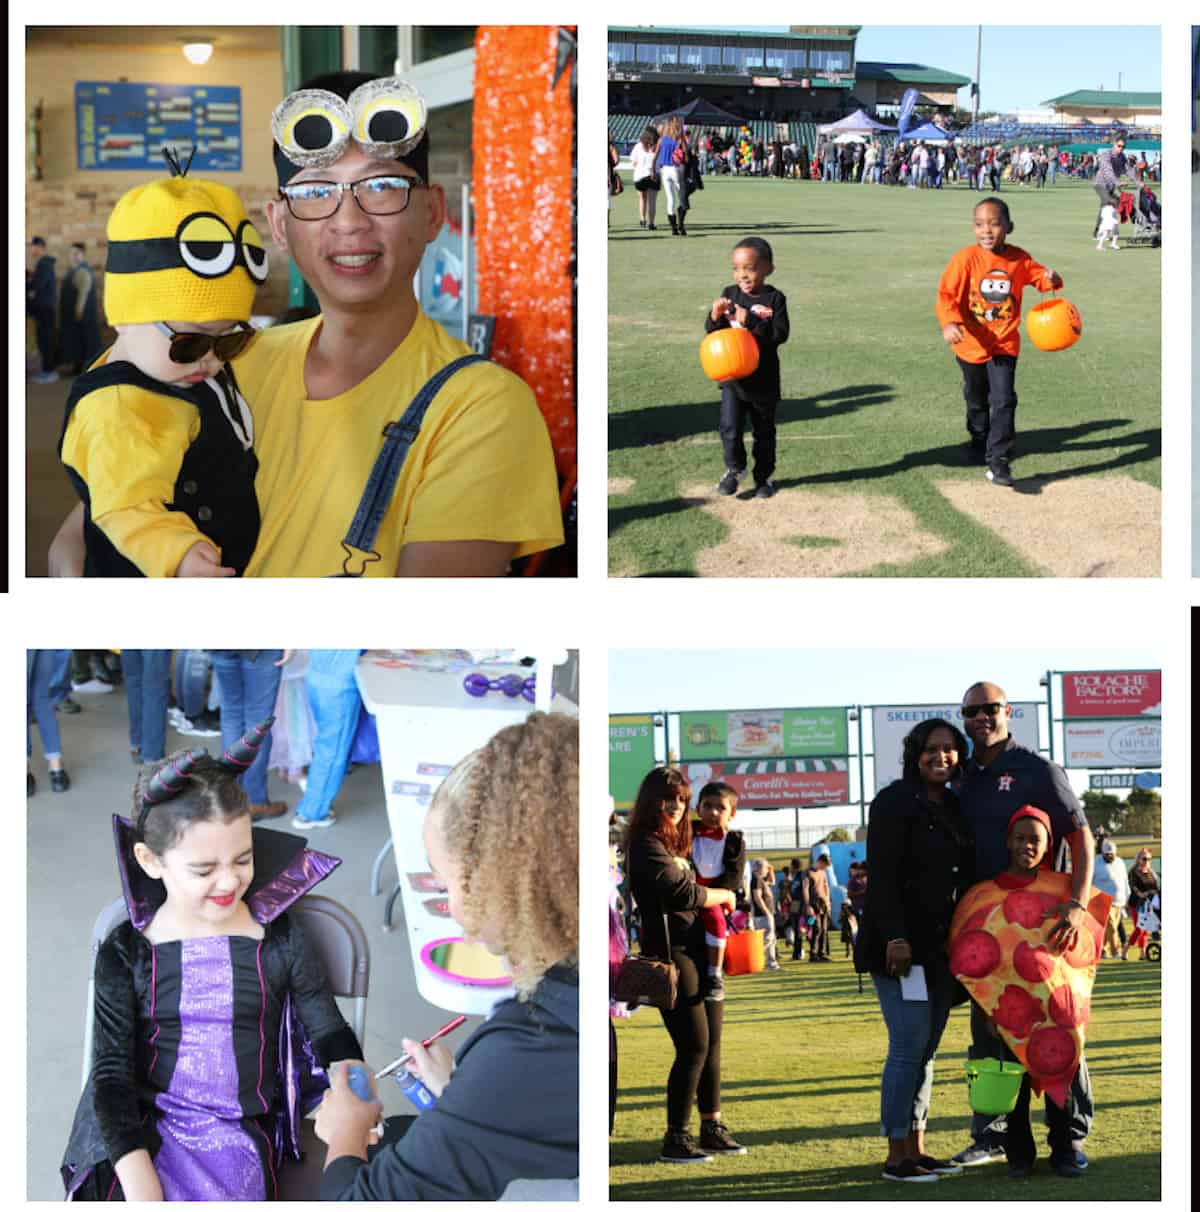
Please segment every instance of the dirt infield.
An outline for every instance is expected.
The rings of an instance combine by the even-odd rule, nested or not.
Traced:
[[[1055,577],[1154,577],[1161,574],[1161,492],[1156,488],[1123,475],[1045,482],[1034,479],[1018,482],[1015,492],[998,489],[984,480],[936,482],[937,489],[956,509],[992,530],[1038,568]]]
[[[913,514],[891,497],[826,490],[786,490],[765,501],[716,496],[709,485],[697,484],[683,486],[684,502],[704,510],[729,528],[725,541],[696,555],[696,572],[702,576],[814,577],[844,576],[864,572],[884,562],[898,564],[943,552],[949,546],[939,537],[921,528]]]

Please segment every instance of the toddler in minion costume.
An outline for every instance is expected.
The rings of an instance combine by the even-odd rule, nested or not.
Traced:
[[[85,576],[240,576],[253,552],[259,528],[252,418],[227,362],[244,349],[254,334],[249,322],[255,290],[267,274],[266,248],[235,193],[224,185],[187,177],[176,156],[165,152],[173,176],[131,189],[117,203],[108,222],[104,300],[107,319],[118,331],[117,341],[74,384],[67,403],[58,453],[85,507]]]

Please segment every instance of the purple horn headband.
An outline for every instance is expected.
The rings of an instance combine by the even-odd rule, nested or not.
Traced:
[[[155,805],[166,801],[181,793],[189,779],[191,771],[200,759],[209,756],[206,749],[195,749],[185,753],[177,760],[161,767],[155,772],[143,796],[142,807],[137,823],[139,836],[144,832],[144,824],[149,811]],[[259,749],[270,733],[275,717],[271,716],[252,728],[218,759],[220,765],[235,775],[242,773],[252,765]]]

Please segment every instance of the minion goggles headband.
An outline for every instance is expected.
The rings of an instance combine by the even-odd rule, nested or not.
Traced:
[[[274,157],[280,186],[304,168],[326,168],[341,158],[351,137],[367,154],[380,159],[400,159],[414,169],[424,181],[427,177],[426,103],[415,87],[397,76],[371,80],[357,87],[346,100],[327,90],[311,89],[293,92],[273,111],[271,123],[275,144]]]

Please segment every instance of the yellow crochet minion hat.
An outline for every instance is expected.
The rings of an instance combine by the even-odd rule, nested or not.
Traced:
[[[248,219],[238,195],[227,186],[180,175],[130,189],[116,204],[107,224],[108,244],[104,296],[106,316],[111,325],[175,321],[206,322],[249,319],[255,290],[267,277],[267,256],[264,241]]]

